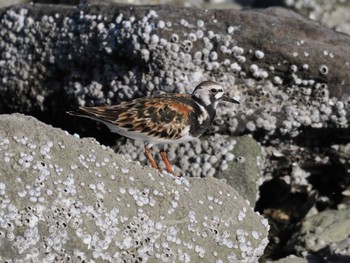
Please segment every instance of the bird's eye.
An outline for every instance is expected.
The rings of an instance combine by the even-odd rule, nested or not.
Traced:
[[[213,93],[216,93],[217,91],[217,90],[213,88],[214,89],[211,89],[212,94]]]
[[[218,92],[223,92],[223,89],[219,89]]]

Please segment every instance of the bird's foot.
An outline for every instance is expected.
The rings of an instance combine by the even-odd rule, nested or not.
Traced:
[[[160,154],[163,161],[166,167],[166,171],[176,177],[182,177],[174,172],[167,158],[167,156],[166,152],[162,151],[161,150]],[[155,161],[153,157],[149,148],[145,147],[145,154],[149,161],[150,161],[152,168],[156,169],[161,173],[164,171],[162,170],[161,170]]]
[[[175,173],[174,172],[168,160],[166,152],[162,151],[161,150],[160,154],[163,161],[166,167],[166,171],[169,173],[173,174],[176,177],[180,177],[182,176],[178,175]]]

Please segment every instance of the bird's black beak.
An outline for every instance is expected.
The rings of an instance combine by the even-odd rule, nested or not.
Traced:
[[[240,102],[230,97],[225,94],[224,95],[222,98],[223,101],[232,102],[233,103],[240,104]]]

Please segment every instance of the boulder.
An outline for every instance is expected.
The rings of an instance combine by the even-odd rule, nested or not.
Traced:
[[[350,227],[350,216],[349,205],[338,210],[326,210],[310,217],[305,218],[302,223],[301,229],[294,236],[290,241],[289,244],[295,246],[297,253],[306,255],[305,250],[312,255],[312,254],[319,255],[319,260],[323,259],[327,259],[331,262],[349,262],[350,256],[350,241],[349,237]]]
[[[267,244],[268,221],[254,211],[234,189],[221,181],[211,177],[200,179],[177,178],[150,168],[144,167],[114,152],[91,138],[82,139],[45,124],[32,117],[19,114],[0,115],[0,208],[0,262],[35,262],[146,262],[257,262]]]
[[[274,8],[259,10],[206,10],[168,6],[83,5],[78,8],[70,6],[51,6],[36,4],[29,4],[0,9],[0,17],[3,39],[0,49],[3,56],[0,62],[1,88],[1,97],[0,111],[20,111],[24,112],[51,111],[62,117],[62,110],[75,101],[82,105],[112,104],[139,96],[164,92],[191,92],[196,84],[207,79],[221,82],[232,96],[241,96],[241,108],[222,107],[219,118],[226,122],[225,126],[215,125],[215,129],[221,132],[243,132],[295,136],[301,132],[330,128],[348,128],[349,87],[350,79],[348,72],[350,36],[337,33],[286,9]]]

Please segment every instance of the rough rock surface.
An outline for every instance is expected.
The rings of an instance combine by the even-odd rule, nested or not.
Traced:
[[[168,158],[176,172],[180,173],[184,176],[207,177],[213,176],[217,178],[223,179],[245,198],[253,205],[258,198],[258,187],[263,165],[263,157],[261,147],[255,140],[248,136],[233,137],[216,134],[213,136],[203,136],[200,140],[178,145],[168,145],[164,148],[168,154]],[[118,141],[116,146],[112,147],[118,152],[134,160],[139,160],[143,164],[148,163],[144,154],[144,148],[142,143],[134,142],[125,143],[124,141]],[[161,168],[166,169],[163,163],[160,159],[159,154],[155,154],[155,159]],[[156,149],[153,149],[153,153],[157,153]]]
[[[228,168],[221,172],[215,177],[226,179],[227,184],[231,185],[234,189],[244,197],[245,197],[249,200],[251,204],[255,204],[255,202],[258,198],[258,193],[257,184],[261,179],[261,175],[263,163],[261,151],[261,148],[255,140],[248,136],[243,136],[235,138],[236,142],[235,146],[232,152],[235,161],[227,162]],[[229,157],[229,154],[224,155]]]
[[[320,252],[321,255],[332,255],[334,259],[329,259],[331,263],[334,260],[339,263],[342,256],[345,263],[349,261],[345,261],[345,257],[350,261],[350,240],[349,236],[350,230],[350,207],[346,207],[339,210],[326,210],[314,216],[305,219],[300,230],[290,242],[292,245],[296,246],[296,250],[300,254],[306,249],[311,252]]]
[[[150,168],[144,168],[103,146],[92,139],[80,139],[60,130],[42,123],[33,118],[18,114],[0,116],[0,206],[0,261],[16,260],[16,262],[36,261],[41,262],[91,262],[104,260],[110,262],[184,262],[256,262],[262,254],[267,243],[267,221],[253,211],[234,189],[215,178],[192,179],[178,178],[162,174]]]
[[[307,260],[299,257],[293,256],[288,256],[288,257],[274,261],[268,261],[266,262],[282,263],[311,263]]]
[[[315,20],[330,28],[333,28],[338,31],[350,34],[350,19],[349,15],[350,5],[349,1],[339,0],[317,0],[313,1],[305,0],[282,0],[262,1],[256,0],[253,5],[253,7],[266,7],[274,5],[283,6],[292,9],[301,14],[313,20]]]
[[[1,54],[0,69],[1,81],[0,112],[20,111],[30,113],[44,112],[44,119],[51,122],[67,123],[64,112],[74,100],[83,105],[111,104],[139,96],[164,92],[191,92],[195,84],[205,79],[221,81],[231,95],[241,96],[240,108],[232,108],[226,105],[220,106],[211,134],[219,133],[210,149],[213,153],[218,150],[217,145],[230,143],[224,137],[220,138],[222,134],[251,133],[264,143],[276,145],[279,151],[291,152],[289,144],[308,146],[309,140],[314,145],[322,144],[326,141],[347,138],[349,107],[348,99],[350,78],[348,73],[350,57],[349,46],[350,37],[332,31],[287,10],[276,8],[261,10],[211,10],[181,9],[181,18],[178,17],[179,7],[142,6],[134,7],[117,5],[107,6],[66,7],[56,6],[48,8],[43,5],[24,5],[1,10],[0,14],[3,39],[0,45]],[[195,177],[212,175],[217,165],[216,160],[201,158],[200,163],[205,161],[206,165],[192,166],[186,161],[178,162],[179,169]],[[184,160],[194,158],[188,143],[184,152]],[[134,154],[133,159],[142,161],[144,154]],[[207,151],[202,144],[200,152]],[[130,143],[123,149],[131,148]],[[49,118],[52,113],[56,118]]]
[[[222,82],[232,96],[240,94],[243,102],[237,115],[237,110],[228,107],[222,108],[221,117],[227,124],[224,129],[229,132],[246,131],[254,132],[261,131],[270,134],[298,135],[302,128],[348,128],[349,87],[350,79],[348,73],[350,57],[349,46],[350,37],[330,30],[287,10],[276,8],[270,8],[259,11],[211,10],[180,9],[175,7],[143,6],[134,7],[114,5],[110,6],[93,6],[80,9],[72,7],[47,7],[38,5],[25,5],[2,10],[0,14],[3,40],[0,47],[2,56],[0,72],[2,76],[1,97],[3,102],[0,106],[1,111],[17,110],[29,112],[42,109],[57,111],[64,101],[78,99],[79,104],[99,104],[119,102],[137,96],[164,91],[191,92],[195,84],[207,78]],[[53,96],[60,96],[60,100],[52,100]],[[234,86],[239,84],[239,92]],[[181,10],[181,19],[177,14]]]
[[[273,215],[288,230],[305,215],[311,205],[313,211],[335,208],[342,202],[350,182],[350,155],[342,153],[349,141],[350,74],[350,37],[333,31],[288,10],[277,8],[238,11],[228,10],[202,10],[191,8],[148,6],[87,6],[73,7],[34,5],[23,5],[0,10],[0,112],[10,112],[19,111],[34,114],[44,120],[72,131],[77,130],[76,119],[65,117],[65,110],[71,105],[95,105],[116,103],[136,97],[164,92],[190,92],[201,80],[210,79],[221,82],[232,96],[240,97],[241,105],[233,108],[225,104],[220,105],[217,118],[206,139],[200,142],[168,147],[174,162],[180,171],[194,177],[219,176],[237,159],[220,150],[225,147],[235,150],[237,143],[234,134],[250,134],[262,144],[265,160],[262,166],[264,186],[271,182],[274,187],[266,188],[266,193],[276,201],[276,206],[271,208],[268,215]],[[135,160],[144,161],[143,153],[132,150],[138,147],[136,143],[119,140],[114,146],[122,155],[129,155]],[[106,136],[102,129],[95,133],[92,121],[83,124],[90,136],[95,135],[101,142]],[[283,246],[282,240],[289,240],[288,236],[273,238]],[[300,216],[299,207],[307,207]],[[311,1],[288,1],[301,4]],[[283,209],[272,210],[282,205]]]

